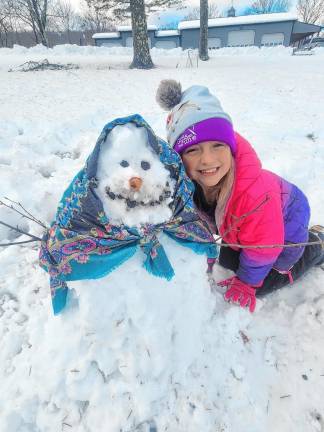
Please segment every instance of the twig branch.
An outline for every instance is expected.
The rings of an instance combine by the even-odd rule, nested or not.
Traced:
[[[29,243],[34,242],[39,240],[30,239],[32,240],[21,241],[19,242],[13,242],[2,244],[0,244],[0,247],[5,247],[13,245],[19,245],[27,243]]]
[[[237,244],[223,243],[219,243],[227,233],[234,229],[238,222],[243,219],[254,213],[270,199],[267,195],[264,200],[256,207],[250,211],[236,218],[235,223],[229,226],[222,236],[215,236],[214,238],[217,245],[221,247],[236,247],[242,249],[258,249],[265,248],[263,249],[272,248],[284,248],[299,247],[312,245],[319,244],[323,245],[324,241],[320,240],[311,242],[293,243],[289,244],[282,244],[260,245],[245,245]]]
[[[243,249],[251,249],[266,248],[264,249],[271,248],[284,248],[299,247],[312,245],[319,244],[324,244],[324,241],[320,240],[316,241],[310,242],[297,243],[289,244],[282,244],[262,245],[244,245],[238,244],[222,243],[218,243],[216,240],[216,244],[221,247],[235,247]]]
[[[268,201],[269,201],[269,197],[267,195],[264,200],[256,207],[250,211],[236,218],[235,223],[237,225],[239,221],[245,218],[254,213],[262,206]],[[234,229],[235,225],[233,224],[229,226],[229,228],[223,233],[223,237],[224,236],[233,229]],[[216,242],[222,239],[222,236],[217,237],[219,238],[215,238],[215,240]]]
[[[0,225],[2,225],[7,227],[15,231],[21,233],[19,234],[24,234],[33,239],[35,240],[33,241],[41,241],[42,239],[27,232],[17,227],[15,227],[6,223],[2,221],[0,221]]]
[[[0,205],[3,205],[8,208],[16,212],[25,218],[30,220],[46,229],[47,228],[45,224],[41,221],[35,217],[25,208],[23,206],[20,202],[16,202],[7,197],[5,197],[5,199],[21,208],[24,213],[23,213],[16,208],[12,205],[9,205],[4,202],[0,200]]]

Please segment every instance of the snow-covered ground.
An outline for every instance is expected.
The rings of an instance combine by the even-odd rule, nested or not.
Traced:
[[[0,432],[55,432],[59,431],[100,432],[134,431],[209,432],[324,432],[324,272],[317,267],[295,284],[260,300],[254,314],[224,302],[220,292],[210,292],[200,257],[164,239],[163,244],[174,263],[176,278],[170,282],[164,282],[148,274],[141,268],[142,256],[138,254],[100,283],[74,283],[68,308],[58,317],[52,315],[47,274],[39,268],[37,246],[0,248]],[[155,67],[152,71],[130,70],[131,50],[87,47],[61,46],[47,51],[43,47],[0,49],[0,199],[5,196],[22,203],[41,220],[50,224],[63,191],[90,153],[103,126],[115,117],[138,113],[164,138],[165,115],[155,102],[155,92],[160,79],[173,78],[181,81],[183,88],[193,84],[206,84],[219,97],[239,132],[253,143],[265,167],[282,175],[302,188],[309,198],[312,210],[311,223],[324,223],[324,49],[317,49],[314,56],[291,56],[290,48],[234,48],[215,51],[210,61],[188,68],[187,52],[152,50]],[[45,59],[54,62],[79,64],[77,71],[8,72],[24,62]],[[0,207],[0,219],[19,224],[36,235],[41,235],[41,227],[19,219]],[[13,234],[0,226],[0,243],[14,239]],[[217,267],[214,278],[220,280],[229,273]]]

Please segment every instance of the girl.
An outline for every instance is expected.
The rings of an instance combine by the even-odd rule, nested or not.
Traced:
[[[181,156],[188,175],[196,184],[195,202],[203,218],[209,219],[215,231],[229,247],[221,247],[219,264],[235,272],[235,276],[220,282],[220,286],[226,287],[225,300],[238,303],[243,307],[249,306],[251,313],[255,309],[256,295],[263,295],[281,287],[298,278],[314,265],[321,264],[324,260],[324,227],[316,226],[308,231],[310,212],[308,201],[303,192],[294,185],[273,173],[263,169],[256,153],[250,144],[241,136],[233,130],[231,118],[223,110],[218,99],[204,86],[193,86],[182,92],[181,85],[173,80],[162,80],[157,92],[157,100],[161,107],[170,111],[167,120],[167,138],[169,143]],[[283,244],[305,243],[309,241],[314,244],[306,246],[282,248]],[[250,248],[259,245],[273,245],[278,247],[262,248]]]

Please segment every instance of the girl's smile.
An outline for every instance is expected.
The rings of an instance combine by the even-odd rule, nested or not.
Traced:
[[[210,176],[214,175],[218,171],[219,167],[214,167],[216,168],[212,168],[207,170],[200,170],[200,173],[204,176]]]
[[[197,182],[202,187],[205,193],[210,188],[217,185],[220,181],[228,172],[230,170],[232,158],[229,146],[216,141],[207,141],[192,146],[186,149],[181,155],[185,166],[186,171],[189,177]]]

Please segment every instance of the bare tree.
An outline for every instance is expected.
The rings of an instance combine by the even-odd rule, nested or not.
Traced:
[[[76,30],[80,28],[80,20],[78,15],[75,11],[71,4],[65,0],[58,0],[53,5],[49,19],[49,26],[55,31],[66,33],[69,43],[71,43],[71,31]]]
[[[121,20],[130,19],[131,17],[131,0],[86,0],[88,4],[95,5],[99,10],[103,10],[110,11],[117,19]],[[145,0],[144,2],[145,12],[147,16],[151,13],[166,9],[172,7],[180,6],[182,4],[182,0]]]
[[[49,0],[8,0],[11,15],[14,19],[18,19],[20,21],[26,26],[31,28],[34,34],[36,43],[41,43],[45,46],[48,46],[48,41],[46,33],[48,17]]]
[[[0,0],[0,41],[1,45],[7,46],[8,42],[8,35],[13,29],[10,15],[10,11],[9,11],[7,2],[4,0]]]
[[[148,40],[147,26],[144,0],[130,0],[131,18],[132,22],[133,44],[133,60],[130,66],[132,68],[146,69],[150,69],[154,67],[151,57],[150,52]]]
[[[209,60],[208,51],[208,0],[200,0],[200,31],[199,52],[199,56],[200,60],[205,61]]]
[[[324,16],[324,0],[298,0],[297,6],[297,11],[299,15],[303,22],[309,23],[313,24],[323,22]]]
[[[284,12],[288,11],[290,4],[290,0],[255,0],[251,5],[251,6],[247,8],[246,14],[263,14],[280,12]]]
[[[216,3],[209,3],[208,10],[208,18],[210,19],[217,18],[222,16]],[[184,17],[184,20],[196,20],[200,19],[200,7],[195,7],[191,8],[189,13]]]
[[[26,31],[26,26],[17,15],[13,6],[12,0],[0,0],[0,44],[6,46],[11,45],[15,33],[16,40],[19,42],[19,32]]]
[[[98,32],[103,32],[113,30],[115,29],[113,18],[107,10],[98,8],[96,5],[91,2],[88,2],[87,6],[83,8],[83,9],[79,18],[80,24],[80,28],[85,31]]]

